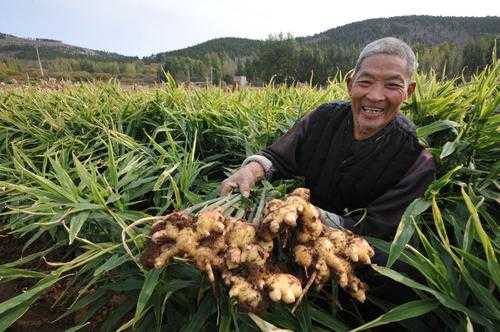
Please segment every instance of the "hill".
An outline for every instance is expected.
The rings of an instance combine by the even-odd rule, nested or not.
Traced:
[[[314,44],[326,47],[333,45],[342,47],[363,45],[373,40],[386,36],[392,36],[400,38],[411,44],[438,45],[446,42],[461,45],[485,36],[500,37],[500,17],[496,16],[480,17],[450,17],[428,16],[401,16],[399,17],[369,19],[341,26],[310,36],[296,38],[297,42],[309,45]],[[232,58],[241,58],[252,54],[264,42],[259,40],[236,38],[218,38],[190,47],[173,51],[159,53],[148,58],[150,60],[160,60],[168,56],[182,56],[199,59],[210,53],[225,54]]]
[[[264,43],[264,41],[241,38],[227,37],[229,38],[218,38],[183,49],[159,53],[146,59],[150,61],[160,61],[164,58],[170,56],[186,56],[195,59],[199,59],[210,53],[226,54],[228,56],[232,58],[239,58],[252,55],[258,47]]]
[[[312,36],[300,38],[298,40],[309,44],[314,43],[331,43],[341,46],[363,45],[373,40],[388,36],[392,36],[397,37],[411,44],[437,45],[446,42],[461,45],[481,37],[494,36],[498,37],[500,34],[500,17],[496,16],[480,17],[450,17],[428,16],[401,16],[397,17],[371,19],[340,26]]]
[[[129,61],[138,60],[138,57],[131,57],[109,52],[90,49],[66,44],[58,40],[39,38],[22,38],[8,34],[0,33],[0,58],[11,58],[31,60],[36,59],[36,51],[35,47],[38,47],[41,58],[45,59],[68,58],[91,58],[96,60],[109,61]]]
[[[311,36],[297,37],[297,42],[307,45],[317,45],[321,47],[328,47],[332,45],[345,47],[352,46],[357,47],[375,39],[385,36],[394,36],[402,39],[411,44],[437,45],[445,42],[460,45],[473,41],[481,37],[490,36],[496,37],[500,36],[500,16],[475,17],[407,16],[370,19],[352,23],[331,29]],[[121,61],[133,61],[139,58],[65,44],[61,41],[41,38],[36,39],[22,38],[7,34],[0,33],[0,58],[34,59],[36,55],[35,45],[38,45],[40,56],[46,59],[91,57],[98,60]],[[189,47],[173,51],[161,52],[143,59],[148,62],[160,62],[167,57],[173,56],[200,59],[210,54],[223,54],[234,59],[247,57],[253,55],[258,48],[263,45],[265,41],[242,38],[228,37],[214,39]]]

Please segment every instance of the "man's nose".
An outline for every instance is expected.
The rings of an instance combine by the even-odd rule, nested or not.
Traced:
[[[379,84],[373,84],[367,94],[366,97],[368,99],[372,102],[377,102],[381,101],[385,99],[384,89],[383,85]]]

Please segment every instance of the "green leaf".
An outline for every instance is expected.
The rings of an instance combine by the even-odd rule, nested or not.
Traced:
[[[446,278],[448,273],[445,263],[444,263],[440,253],[436,249],[429,241],[425,235],[418,226],[419,225],[413,224],[416,230],[419,237],[421,243],[422,243],[426,253],[426,256],[432,261],[434,269],[439,273],[441,277]]]
[[[78,325],[68,329],[64,330],[64,332],[75,332],[80,330],[90,324],[90,322],[86,322],[86,323]]]
[[[15,268],[11,268],[3,266],[0,266],[0,279],[1,281],[12,280],[18,278],[43,278],[47,276],[45,273],[43,273],[31,270]]]
[[[128,255],[124,255],[114,254],[114,255],[98,268],[94,271],[94,277],[98,276],[103,273],[110,271],[124,263],[130,260],[130,258]]]
[[[1,303],[0,304],[0,315],[8,310],[16,307],[30,300],[35,296],[42,292],[56,283],[59,279],[58,277],[50,275],[39,281],[35,286],[23,293]]]
[[[68,173],[63,167],[60,162],[56,159],[49,158],[49,160],[55,172],[56,177],[60,185],[64,188],[66,192],[71,193],[76,200],[78,197],[78,190],[77,186],[76,186]]]
[[[453,252],[451,250],[449,239],[447,234],[446,227],[443,220],[441,211],[437,203],[436,199],[436,195],[433,195],[432,200],[432,210],[434,222],[437,232],[442,244],[446,250],[447,250],[450,255],[453,255]]]
[[[160,175],[154,185],[152,190],[155,191],[161,190],[160,189],[161,187],[165,181],[170,175],[171,177],[172,172],[176,170],[178,167],[180,163],[179,162],[175,164],[175,165],[168,169],[165,169]]]
[[[161,288],[162,291],[167,293],[167,299],[170,294],[171,294],[181,289],[189,287],[193,287],[196,286],[196,281],[192,280],[179,280],[175,279],[168,282],[163,286]]]
[[[121,304],[116,308],[114,308],[112,312],[106,319],[103,323],[100,329],[102,331],[112,331],[115,326],[117,325],[121,318],[123,318],[126,314],[132,310],[135,305],[135,301],[131,301],[129,300]]]
[[[477,299],[484,307],[483,311],[485,315],[489,313],[489,316],[493,319],[500,319],[500,304],[496,298],[490,292],[490,290],[478,283],[470,274],[463,264],[460,267],[461,275],[464,279]]]
[[[307,301],[307,299],[300,304],[296,313],[296,316],[300,326],[300,330],[305,332],[309,332],[312,331],[312,325],[310,311],[310,306]]]
[[[188,325],[184,326],[181,330],[181,332],[196,332],[201,331],[205,323],[209,318],[212,314],[216,312],[217,308],[216,304],[214,302],[214,297],[211,295],[206,295],[203,299],[196,312],[192,317],[190,317]]]
[[[290,310],[286,305],[282,304],[275,303],[272,309],[261,315],[267,321],[277,325],[282,328],[285,328],[296,331],[296,330],[300,330],[300,326],[297,321],[296,317],[292,314]]]
[[[406,303],[398,306],[390,310],[386,313],[371,321],[356,328],[350,331],[353,332],[360,331],[372,328],[377,326],[384,325],[389,323],[401,321],[407,319],[420,316],[429,312],[435,309],[439,306],[439,302],[434,299],[425,299],[423,300],[417,300]]]
[[[232,332],[232,317],[229,313],[225,312],[225,313],[221,315],[221,320],[219,326],[218,332]]]
[[[108,151],[108,155],[107,172],[111,185],[113,189],[117,189],[118,185],[118,181],[117,166],[114,155],[113,147],[112,144],[110,140],[109,139],[107,145]]]
[[[96,291],[76,300],[75,301],[66,311],[59,316],[56,320],[59,320],[91,304],[93,304],[89,307],[94,307],[95,305],[94,303],[99,300],[103,298],[103,297],[106,293],[106,289],[102,288]]]
[[[455,174],[457,172],[461,169],[462,169],[462,165],[458,165],[440,178],[431,183],[428,188],[426,192],[426,197],[430,193],[434,195],[438,193],[445,186],[450,183],[452,178]]]
[[[81,229],[83,225],[88,218],[90,211],[83,211],[74,215],[73,215],[70,221],[69,234],[69,244],[71,245],[74,241]]]
[[[145,280],[138,298],[136,310],[134,317],[135,322],[139,321],[144,313],[147,304],[152,294],[158,283],[159,277],[163,270],[164,269],[154,269],[147,271],[145,276]]]
[[[452,142],[446,142],[443,147],[440,155],[440,159],[443,159],[450,155],[455,151],[457,144],[458,143],[454,141]]]
[[[494,326],[492,321],[482,315],[482,313],[478,313],[470,309],[449,296],[433,289],[416,282],[400,273],[385,267],[380,266],[373,264],[372,267],[374,270],[381,274],[405,285],[409,287],[421,290],[427,292],[431,294],[443,305],[453,310],[459,311],[463,313],[468,315],[475,321],[483,325],[491,328]]]
[[[311,306],[309,312],[310,310],[311,319],[335,331],[342,332],[350,329],[342,322],[336,318],[331,314],[321,310],[317,307]]]
[[[6,331],[9,327],[21,317],[29,310],[31,306],[38,298],[39,297],[34,297],[34,298],[27,302],[8,311],[4,315],[0,315],[0,332]]]
[[[416,217],[424,212],[428,209],[431,204],[427,201],[421,198],[418,198],[411,203],[406,209],[402,216],[401,221],[396,232],[394,239],[391,245],[388,259],[387,263],[387,267],[390,267],[397,259],[400,255],[402,251],[411,238],[414,232],[414,228],[413,223]]]
[[[469,251],[473,241],[474,235],[474,227],[472,224],[472,218],[468,218],[463,234],[462,249],[467,252]]]
[[[417,137],[421,138],[422,137],[426,137],[437,132],[450,129],[450,130],[456,134],[458,134],[456,128],[460,126],[457,122],[452,121],[448,120],[438,120],[428,125],[419,127],[416,129]]]
[[[37,225],[32,224],[27,226],[33,226],[33,230],[34,229],[38,228],[38,231],[30,237],[31,238],[27,240],[23,246],[22,250],[23,252],[32,244],[38,239],[47,231],[53,227],[37,227]]]
[[[52,246],[52,247],[45,250],[28,255],[17,260],[9,263],[3,264],[2,266],[6,268],[9,267],[13,267],[23,265],[41,257],[45,256],[52,251],[56,249],[61,247],[65,242],[66,244],[66,240],[62,241],[60,241]]]
[[[451,247],[456,251],[473,267],[480,272],[485,276],[489,278],[490,276],[489,271],[487,266],[487,262],[480,258],[462,249],[454,247]]]
[[[102,308],[107,304],[109,303],[109,298],[105,297],[103,297],[93,302],[91,306],[89,306],[85,312],[84,316],[80,318],[79,319],[78,323],[84,323],[88,321],[90,319]]]
[[[18,167],[23,171],[24,175],[25,174],[32,178],[35,181],[45,190],[50,193],[55,197],[57,197],[63,201],[66,202],[66,201],[71,202],[76,202],[77,200],[71,192],[66,191],[63,187],[59,186],[50,180],[44,177],[37,174],[31,172],[27,170],[21,166]]]
[[[476,208],[472,202],[468,194],[465,191],[463,186],[461,192],[474,224],[475,230],[479,237],[486,255],[488,269],[489,269],[492,279],[495,283],[498,289],[500,289],[500,267],[495,254],[490,238],[484,230],[481,224]]]
[[[248,313],[249,316],[260,329],[263,332],[292,332],[292,330],[285,329],[281,329],[272,324],[268,322],[256,315],[252,313]]]
[[[103,207],[106,206],[105,200],[99,190],[97,182],[95,178],[89,172],[86,168],[78,159],[74,154],[73,159],[75,166],[77,172],[79,176],[81,181],[85,186],[91,190],[93,198],[96,202],[100,203]]]

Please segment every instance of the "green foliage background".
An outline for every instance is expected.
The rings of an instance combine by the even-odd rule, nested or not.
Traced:
[[[154,217],[216,197],[218,183],[248,155],[254,153],[290,128],[301,116],[324,102],[347,98],[344,82],[333,79],[324,89],[311,86],[267,86],[261,89],[249,88],[227,93],[218,88],[190,89],[177,85],[172,77],[156,88],[138,90],[125,89],[114,83],[70,85],[55,89],[35,87],[0,90],[0,231],[25,240],[24,249],[31,254],[0,261],[0,284],[31,279],[32,287],[0,304],[0,331],[7,329],[55,285],[63,285],[64,291],[57,300],[67,316],[78,312],[74,330],[88,327],[100,310],[108,304],[114,294],[126,297],[98,326],[103,330],[117,330],[248,331],[257,329],[256,323],[246,314],[238,311],[221,288],[216,296],[206,278],[187,264],[178,263],[161,270],[144,270],[136,259],[143,248]],[[498,220],[499,186],[499,93],[500,62],[495,62],[466,82],[463,77],[442,82],[432,73],[418,75],[418,91],[402,109],[417,125],[420,141],[432,151],[439,165],[438,177],[424,197],[414,202],[405,213],[393,243],[370,239],[376,248],[390,254],[388,267],[373,267],[380,273],[412,288],[419,299],[400,306],[384,303],[385,314],[370,322],[338,305],[336,287],[320,293],[311,292],[294,316],[286,306],[274,306],[261,317],[274,325],[295,330],[310,331],[365,329],[390,322],[400,322],[405,329],[413,327],[408,319],[427,313],[438,320],[444,330],[493,330],[499,322],[498,286],[500,282],[498,260],[499,241]],[[424,282],[419,283],[389,268],[396,259],[404,261],[420,270]],[[35,264],[45,256],[59,252],[58,260],[45,264]],[[153,217],[138,225],[132,223],[144,217]]]

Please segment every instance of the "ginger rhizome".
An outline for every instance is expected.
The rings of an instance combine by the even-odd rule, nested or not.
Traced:
[[[260,223],[256,224],[225,216],[223,208],[219,207],[203,210],[194,216],[181,212],[172,213],[153,225],[150,245],[143,254],[143,262],[148,267],[160,268],[170,263],[174,257],[184,258],[196,265],[198,269],[206,273],[210,281],[214,284],[218,275],[230,289],[229,295],[235,298],[239,304],[251,311],[260,310],[268,300],[275,302],[294,303],[303,296],[303,284],[313,282],[319,289],[331,278],[335,278],[339,286],[360,302],[365,301],[367,285],[354,275],[355,265],[370,264],[374,251],[366,240],[346,230],[333,229],[322,224],[318,210],[309,201],[309,189],[298,188],[281,200],[273,198],[265,205]],[[304,272],[297,276],[291,274],[273,259],[273,248],[278,246],[290,248],[291,258]],[[309,277],[315,280],[305,280]]]

